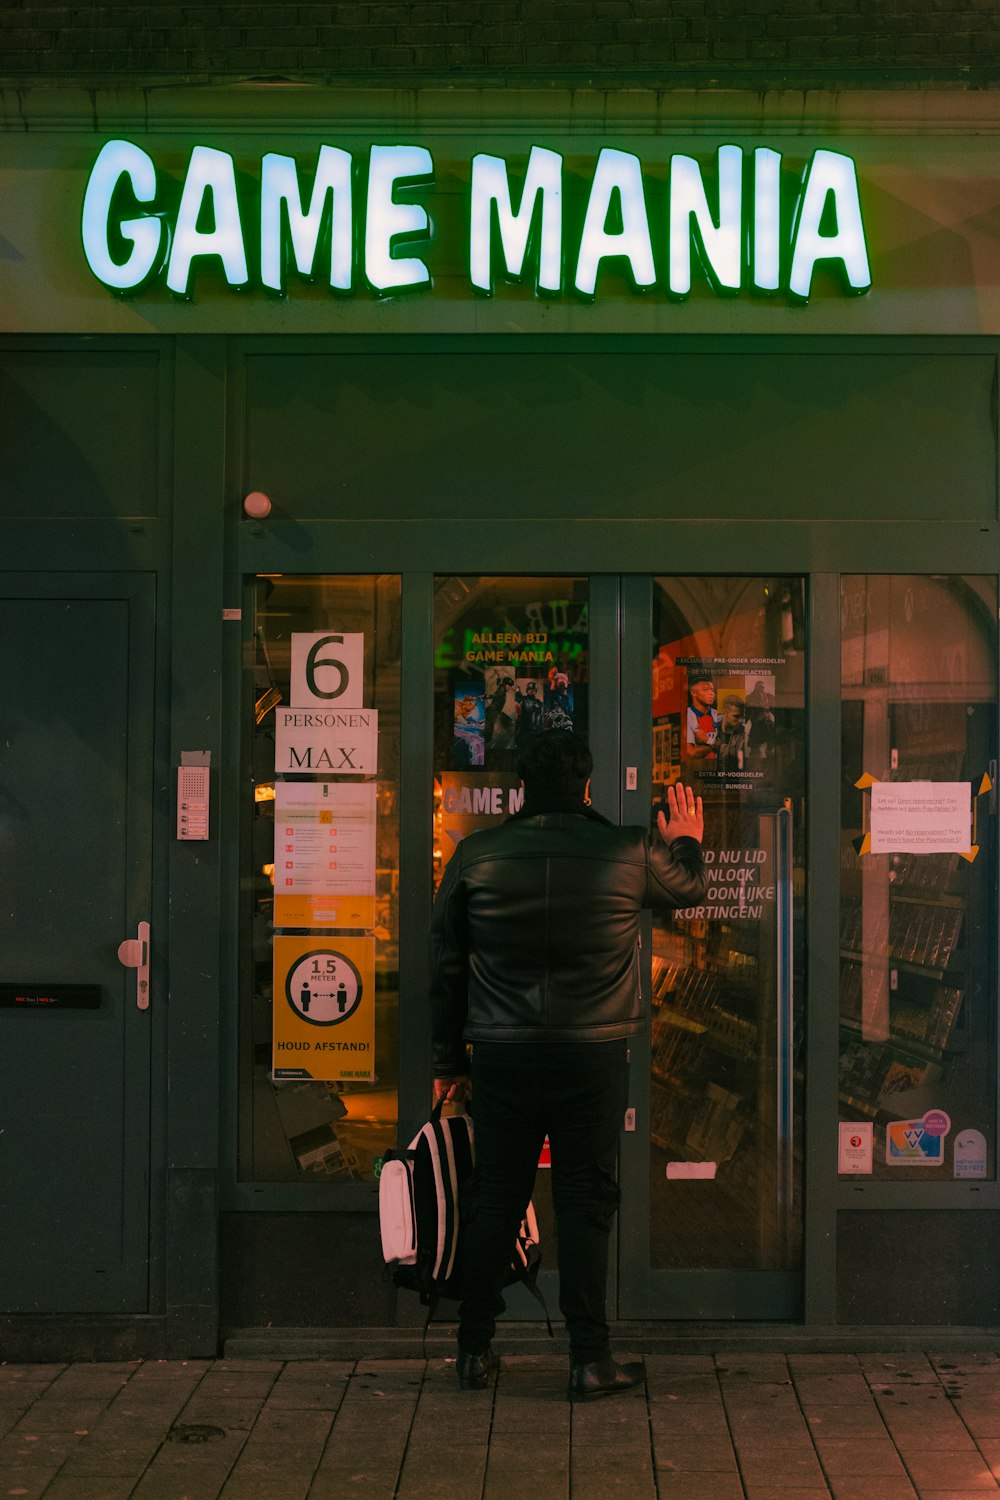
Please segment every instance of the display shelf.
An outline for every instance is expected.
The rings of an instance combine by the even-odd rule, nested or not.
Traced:
[[[964,973],[965,965],[963,958],[950,962],[946,969],[936,968],[896,957],[883,951],[850,949],[840,948],[840,958],[845,961],[874,964],[878,962],[886,961],[888,967],[901,970],[905,972],[926,977],[942,983],[949,977],[956,977]]]
[[[941,1062],[944,1049],[931,1047],[927,1044],[890,1030],[888,1036],[875,1042],[875,1045],[881,1045],[919,1061],[937,1064]],[[853,1033],[865,1040],[871,1040],[863,1038],[861,1023],[841,1016],[840,1021],[841,1030]]]

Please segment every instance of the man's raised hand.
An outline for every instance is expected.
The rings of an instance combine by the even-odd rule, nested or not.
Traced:
[[[657,825],[661,837],[668,843],[678,838],[685,837],[693,838],[700,843],[703,839],[704,823],[702,797],[696,797],[691,788],[678,783],[668,787],[666,796],[669,818],[661,809],[657,816]]]

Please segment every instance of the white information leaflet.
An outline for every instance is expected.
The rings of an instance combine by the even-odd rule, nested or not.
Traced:
[[[875,782],[871,788],[871,853],[876,854],[903,852],[924,853],[966,853],[970,850],[971,806],[971,784],[966,782],[915,782]]]
[[[300,708],[279,705],[275,711],[275,771],[277,775],[300,774],[376,775],[378,770],[378,711],[374,709]]]
[[[318,925],[367,926],[366,916],[373,913],[376,879],[376,783],[278,783],[275,788],[275,870],[276,924],[281,925]]]
[[[838,1174],[870,1175],[872,1171],[873,1155],[873,1124],[870,1120],[861,1122],[838,1122],[839,1139],[838,1160]]]

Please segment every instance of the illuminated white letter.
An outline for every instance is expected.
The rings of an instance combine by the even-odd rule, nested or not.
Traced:
[[[600,152],[589,197],[581,240],[575,280],[575,288],[585,295],[593,295],[600,261],[608,256],[625,256],[629,260],[634,283],[638,289],[655,284],[655,271],[639,157],[606,147]],[[607,233],[606,224],[612,196],[616,191],[620,198],[622,229],[620,233]]]
[[[106,143],[97,157],[86,188],[82,216],[82,235],[85,258],[91,270],[102,283],[115,290],[126,290],[137,286],[150,274],[158,257],[162,232],[161,221],[152,215],[122,220],[117,227],[124,240],[131,241],[132,249],[125,261],[120,263],[112,258],[108,240],[109,218],[112,200],[120,179],[127,175],[133,196],[138,203],[152,203],[156,195],[156,171],[152,159],[137,146],[122,139]]]
[[[675,296],[688,296],[692,285],[691,250],[693,233],[697,232],[703,252],[706,272],[717,290],[735,293],[740,290],[742,263],[742,149],[734,146],[721,146],[718,152],[719,216],[717,225],[709,209],[700,167],[696,159],[683,155],[672,155],[669,191],[669,290]]]
[[[365,274],[371,286],[379,292],[429,283],[431,278],[425,262],[416,257],[394,259],[390,253],[393,237],[403,234],[411,236],[426,232],[430,226],[426,210],[418,204],[399,204],[393,200],[393,188],[398,181],[417,178],[429,178],[433,170],[432,155],[424,148],[415,146],[371,147],[365,234]]]
[[[219,256],[228,283],[232,286],[245,285],[249,279],[238,204],[233,159],[229,154],[209,147],[197,146],[192,152],[182,192],[168,266],[167,285],[170,290],[181,295],[187,295],[192,261],[196,257]],[[213,228],[201,232],[197,225],[208,195],[211,195]]]
[[[841,260],[847,286],[852,292],[861,293],[870,289],[871,277],[862,219],[855,165],[851,157],[821,148],[814,153],[805,175],[804,186],[796,221],[789,288],[793,295],[804,300],[809,296],[814,267],[819,259]],[[830,194],[837,228],[834,234],[821,234],[820,227]]]
[[[472,164],[470,223],[470,279],[474,287],[489,294],[493,292],[492,267],[492,210],[495,203],[504,264],[508,276],[521,277],[531,228],[539,193],[542,197],[541,220],[538,255],[538,285],[541,290],[555,292],[561,291],[561,246],[562,224],[561,187],[562,157],[558,153],[532,146],[518,212],[513,213],[506,162],[503,158],[484,154],[475,155]]]
[[[780,177],[781,155],[765,147],[754,151],[754,212],[751,262],[753,286],[758,290],[770,292],[778,289],[780,282]]]
[[[283,210],[287,209],[289,238],[295,267],[302,276],[312,276],[328,196],[332,197],[329,286],[350,291],[353,259],[352,230],[351,155],[342,150],[324,145],[320,148],[308,211],[303,211],[296,163],[293,157],[268,152],[262,159],[261,192],[261,279],[264,285],[279,293],[285,290],[285,261],[283,233]]]

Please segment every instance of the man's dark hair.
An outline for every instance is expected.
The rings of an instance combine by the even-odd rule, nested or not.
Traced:
[[[573,730],[555,729],[542,732],[532,737],[519,756],[517,770],[525,785],[526,794],[545,793],[582,794],[593,768],[593,758],[587,742]]]

